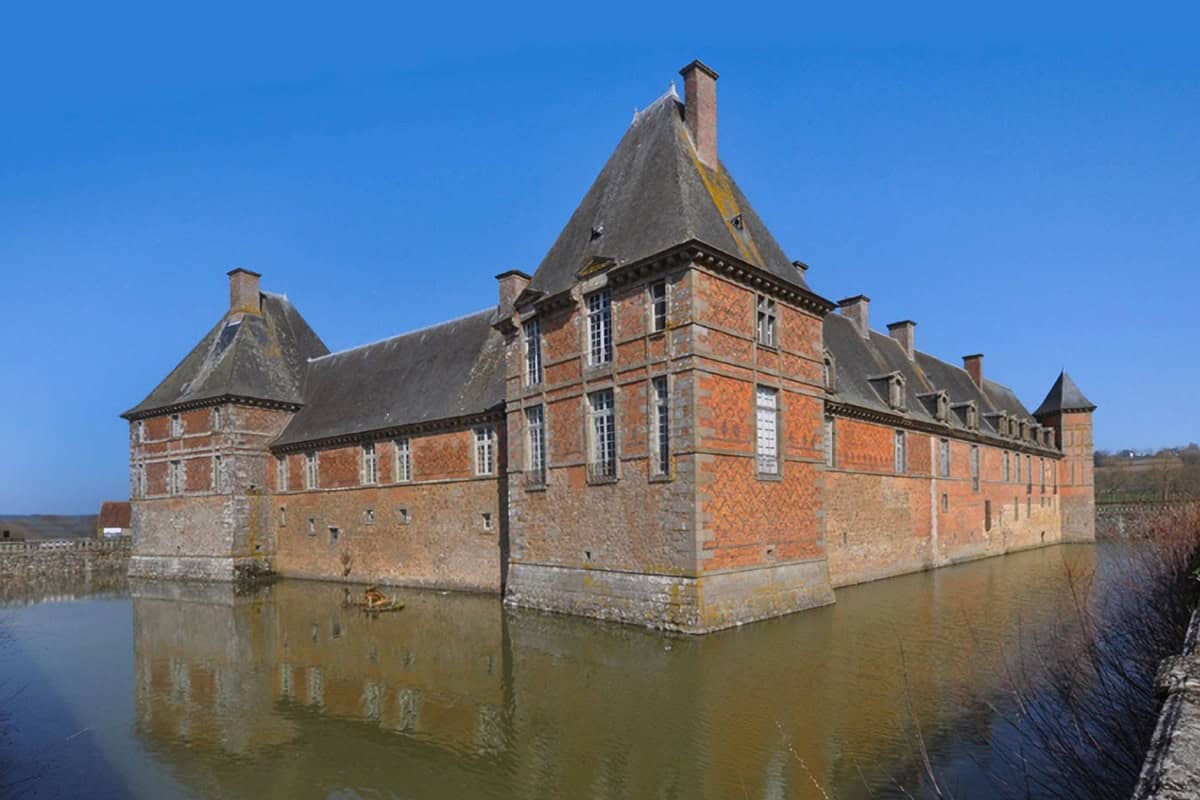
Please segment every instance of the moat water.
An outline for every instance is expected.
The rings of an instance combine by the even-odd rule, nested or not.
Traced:
[[[248,594],[223,587],[155,583],[0,587],[0,714],[0,797],[7,782],[35,797],[408,798],[761,798],[931,796],[918,745],[923,741],[936,779],[958,797],[987,797],[998,766],[992,743],[1002,736],[1008,669],[1015,659],[1035,648],[1046,658],[1072,658],[1071,645],[1061,638],[1062,621],[1074,615],[1075,598],[1065,576],[1093,573],[1092,596],[1120,590],[1116,546],[1073,545],[1042,549],[839,590],[835,606],[695,638],[536,612],[506,612],[495,597],[398,590],[406,609],[372,618],[344,605],[343,586],[283,580]]]

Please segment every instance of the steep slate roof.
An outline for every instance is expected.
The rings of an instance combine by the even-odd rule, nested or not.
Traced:
[[[1095,404],[1088,400],[1067,373],[1063,370],[1042,403],[1034,413],[1038,416],[1064,411],[1091,411],[1096,408]]]
[[[504,407],[504,368],[503,335],[491,327],[496,310],[488,309],[468,316],[377,342],[310,360],[304,391],[304,404],[272,446],[283,447],[482,413]]]
[[[908,359],[901,345],[891,336],[871,330],[869,340],[860,336],[853,321],[837,313],[827,315],[823,322],[824,342],[834,361],[834,390],[830,395],[830,401],[882,413],[895,414],[888,402],[887,381],[873,380],[897,371],[905,377],[906,405],[903,417],[927,424],[947,425],[954,430],[967,431],[964,418],[952,409],[946,423],[939,423],[929,404],[919,396],[946,390],[951,405],[974,401],[978,414],[977,433],[995,436],[999,433],[990,415],[1005,410],[1012,416],[1031,421],[1032,417],[1009,388],[985,378],[983,390],[977,386],[965,370],[917,350],[912,361]]]
[[[579,272],[597,259],[609,259],[618,267],[695,239],[761,269],[787,283],[807,289],[801,272],[792,264],[747,201],[723,165],[714,171],[699,161],[683,117],[684,107],[673,90],[639,113],[534,274],[527,290],[552,296],[573,286]],[[741,229],[733,221],[740,214]]]
[[[178,405],[230,396],[298,405],[302,400],[304,372],[308,358],[328,354],[328,349],[285,296],[263,292],[261,296],[261,314],[229,312],[145,399],[121,416],[135,418]]]

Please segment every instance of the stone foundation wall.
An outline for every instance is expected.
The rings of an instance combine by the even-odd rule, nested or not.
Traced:
[[[109,539],[55,540],[51,541],[0,543],[0,580],[37,580],[69,576],[86,576],[106,574],[123,575],[128,568],[130,553],[130,542],[128,538]]]
[[[1166,696],[1155,733],[1133,796],[1135,800],[1190,800],[1200,795],[1200,609],[1193,616],[1182,654],[1167,661],[1159,670],[1158,687]]]

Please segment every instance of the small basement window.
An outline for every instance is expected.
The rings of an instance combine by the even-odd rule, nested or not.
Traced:
[[[339,528],[332,526],[328,528],[331,545],[338,541],[340,534]]]
[[[491,512],[483,512],[482,517],[483,529],[490,532],[493,528],[493,518]]]
[[[375,510],[372,508],[367,508],[364,512],[364,520],[365,524],[369,525],[373,525],[375,522]]]
[[[409,524],[411,521],[411,516],[408,507],[400,507],[396,510],[401,524]]]
[[[314,517],[310,517],[308,520],[308,536],[316,536],[316,526]]]

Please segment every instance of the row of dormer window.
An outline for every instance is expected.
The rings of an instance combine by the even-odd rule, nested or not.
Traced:
[[[614,358],[612,300],[611,290],[606,288],[584,295],[584,308],[586,312],[586,363],[590,368],[611,364]],[[535,386],[544,382],[544,375],[540,318],[533,317],[522,325],[524,357],[524,382],[526,386]],[[665,279],[648,283],[646,290],[648,329],[650,335],[666,332],[669,324],[669,284]],[[762,346],[778,348],[778,321],[776,301],[764,295],[757,295],[755,326],[757,342]]]

